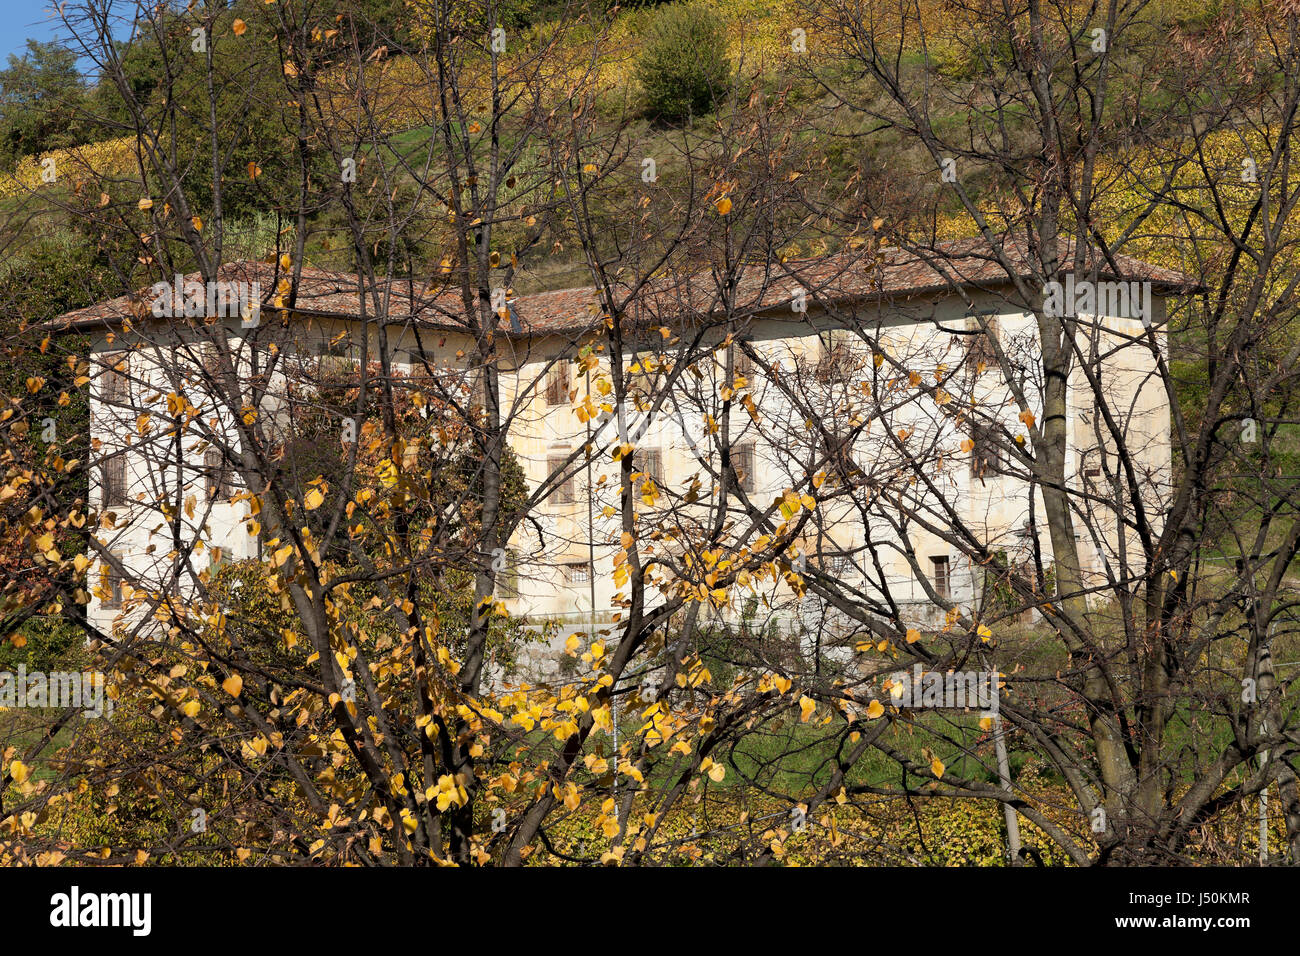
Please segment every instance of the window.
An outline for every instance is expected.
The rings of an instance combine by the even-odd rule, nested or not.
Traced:
[[[517,597],[519,593],[519,552],[514,549],[507,549],[505,563],[498,579],[498,583],[503,597]]]
[[[564,571],[566,579],[570,584],[582,584],[589,583],[591,579],[590,565],[586,562],[571,562],[564,565]]]
[[[100,466],[101,490],[101,505],[107,507],[125,505],[127,501],[126,490],[126,462],[124,453],[118,452],[105,459]]]
[[[981,365],[986,367],[996,362],[996,355],[993,343],[999,336],[999,321],[997,315],[986,315],[981,317],[969,316],[966,320],[966,348],[970,371],[976,373]],[[983,327],[980,323],[983,318]]]
[[[399,364],[406,364],[412,369],[413,373],[424,371],[426,363],[432,364],[431,356],[423,355],[419,347],[405,349],[398,349],[394,351],[392,362]]]
[[[105,368],[102,374],[101,399],[106,404],[117,406],[127,405],[129,398],[129,384],[128,380],[129,360],[128,353],[119,351],[105,354],[102,359]]]
[[[736,472],[739,485],[745,492],[752,493],[755,489],[754,475],[755,471],[755,449],[753,444],[749,442],[735,446],[731,451],[733,466]]]
[[[110,562],[103,562],[101,566],[100,579],[104,596],[101,600],[101,606],[105,609],[120,609],[122,605],[122,582],[121,577],[116,568]],[[112,558],[120,563],[122,559],[122,553],[115,551],[111,553]]]
[[[200,370],[210,376],[218,375],[220,369],[219,354],[215,343],[205,342],[200,345],[199,352],[199,360]]]
[[[204,453],[204,472],[208,497],[215,500],[228,498],[233,494],[232,470],[227,466],[224,456],[220,450],[210,446]]]
[[[934,589],[942,599],[951,599],[951,582],[948,556],[943,556],[932,556],[930,560],[932,565],[932,581]]]
[[[560,360],[552,366],[548,375],[546,387],[546,403],[552,406],[566,404],[569,398],[570,384],[569,366],[567,362]]]
[[[662,486],[663,480],[663,463],[661,450],[656,448],[648,448],[640,451],[640,471],[647,477],[653,481],[656,486]]]
[[[853,559],[850,555],[842,554],[836,554],[825,558],[823,564],[824,569],[833,576],[841,579],[849,575],[854,569]]]
[[[738,342],[731,347],[733,363],[733,371],[735,376],[739,376],[748,380],[752,377],[753,369],[753,360]]]
[[[641,403],[648,403],[654,395],[657,371],[650,367],[650,358],[645,358],[633,362],[629,367],[625,382],[628,397],[640,408],[649,407]]]
[[[321,343],[318,350],[320,374],[324,377],[350,375],[358,361],[358,356],[347,335]]]
[[[557,504],[570,504],[576,501],[576,476],[570,473],[561,483],[556,486],[551,500]],[[567,467],[568,455],[552,455],[547,458],[547,469],[548,475],[553,475],[561,472]]]
[[[972,444],[970,464],[972,476],[983,479],[987,476],[1004,473],[1007,462],[1004,450],[999,440],[998,429],[993,424],[982,422],[971,422],[969,433]]]
[[[821,353],[816,372],[818,380],[824,383],[829,383],[849,371],[851,367],[853,334],[850,330],[838,329],[824,333]]]

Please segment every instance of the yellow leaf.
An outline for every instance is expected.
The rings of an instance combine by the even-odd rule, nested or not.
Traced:
[[[200,703],[196,700],[188,700],[180,708],[181,712],[186,716],[192,719],[197,716],[200,711]]]
[[[242,678],[239,674],[235,673],[229,676],[222,684],[223,690],[229,695],[233,697],[237,697],[241,694],[243,683]]]
[[[244,20],[236,18],[232,24],[232,32],[237,36],[243,36],[247,29],[247,25]]]
[[[30,772],[30,768],[23,764],[21,760],[14,759],[9,766],[9,773],[15,782],[21,785],[28,779]]]
[[[806,696],[801,696],[799,702],[801,714],[801,722],[807,722],[812,716],[816,709],[816,702],[812,699]]]
[[[933,774],[938,778],[942,778],[946,768],[944,764],[937,758],[933,758],[931,761],[930,768]]]
[[[305,497],[305,506],[306,510],[314,510],[320,506],[324,501],[325,496],[318,486],[311,489]]]
[[[906,643],[910,644],[920,640],[921,635],[918,629],[909,629],[906,633]]]
[[[722,197],[716,201],[715,208],[718,214],[724,216],[730,212],[732,207],[732,201],[727,197]]]
[[[873,720],[877,719],[884,714],[884,706],[877,700],[872,700],[866,710],[866,714],[869,719]]]
[[[708,771],[708,775],[711,780],[716,783],[721,783],[725,777],[726,770],[722,764],[714,762]]]
[[[149,211],[153,206],[153,199],[145,198],[138,201],[138,207],[140,211]]]

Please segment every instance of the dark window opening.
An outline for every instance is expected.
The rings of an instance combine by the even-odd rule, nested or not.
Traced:
[[[126,482],[126,461],[123,453],[116,453],[104,461],[101,465],[101,499],[103,506],[107,507],[125,505],[127,501]]]
[[[971,476],[983,479],[990,475],[997,475],[1005,472],[1007,463],[1005,452],[999,440],[998,429],[991,424],[980,422],[972,422],[969,431],[972,446],[970,462]]]
[[[755,471],[755,451],[753,443],[747,443],[736,446],[731,452],[733,466],[736,472],[740,487],[747,493],[752,493],[755,489],[754,475]]]
[[[656,486],[661,486],[663,479],[663,462],[661,449],[651,448],[640,451],[640,469],[644,476],[653,481]]]
[[[997,316],[983,316],[983,327],[980,318],[968,317],[966,325],[968,333],[965,337],[968,361],[972,373],[978,372],[981,365],[986,368],[996,363],[996,351],[993,344],[1000,334],[999,321]]]
[[[556,504],[570,504],[576,501],[576,478],[575,474],[568,474],[555,488],[552,499]],[[547,463],[548,474],[554,475],[563,471],[567,467],[568,455],[548,456]]]
[[[104,562],[101,567],[101,581],[105,595],[101,602],[103,609],[120,609],[122,605],[122,579],[116,568],[110,562]],[[120,552],[112,552],[111,556],[120,563],[122,556]]]
[[[205,474],[207,494],[210,499],[220,499],[229,498],[233,493],[233,486],[231,470],[227,465],[223,454],[219,449],[210,447],[205,452],[204,470]]]
[[[951,599],[951,584],[949,562],[948,556],[932,556],[930,560],[932,565],[932,581],[935,592],[942,598],[946,600]]]
[[[127,405],[129,397],[128,364],[128,354],[124,352],[107,353],[103,358],[105,367],[102,377],[101,395],[104,403],[116,406]]]
[[[546,395],[546,404],[553,406],[567,403],[569,398],[570,384],[569,367],[567,363],[561,360],[552,366],[547,378]]]

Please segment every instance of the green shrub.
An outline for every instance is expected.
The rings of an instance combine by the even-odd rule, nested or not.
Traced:
[[[668,120],[678,120],[708,112],[726,88],[731,68],[727,55],[727,44],[723,26],[718,17],[706,6],[694,2],[673,4],[657,11],[646,34],[643,50],[637,64],[637,77],[644,91],[647,109],[654,116]]]

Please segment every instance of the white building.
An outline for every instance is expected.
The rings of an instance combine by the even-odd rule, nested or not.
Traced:
[[[799,546],[812,569],[825,568],[868,597],[887,591],[921,622],[936,609],[904,550],[942,597],[971,603],[985,577],[942,537],[911,521],[906,550],[886,518],[888,494],[907,495],[909,508],[951,528],[958,519],[1012,561],[1028,549],[1029,495],[1005,449],[1027,429],[1010,385],[1017,384],[1036,415],[1042,382],[1036,381],[1037,327],[1004,271],[973,243],[952,243],[935,263],[892,249],[875,259],[773,264],[741,282],[729,317],[701,278],[656,290],[626,328],[645,349],[626,360],[636,389],[620,415],[599,381],[608,374],[606,326],[593,289],[573,289],[507,298],[497,348],[502,417],[536,503],[512,540],[501,589],[512,612],[578,630],[610,621],[620,532],[616,508],[620,466],[607,452],[620,434],[636,447],[638,492],[654,481],[645,527],[684,542],[704,533],[727,446],[746,498],[763,507],[822,472],[854,492],[827,498]],[[227,307],[200,287],[187,319],[180,298],[171,303],[176,317],[157,316],[158,291],[113,300],[60,317],[58,328],[91,336],[92,502],[116,516],[99,538],[123,563],[88,609],[101,628],[117,617],[121,583],[156,595],[178,587],[212,558],[254,557],[261,546],[236,464],[243,453],[235,420],[253,411],[269,433],[284,432],[287,468],[296,468],[294,384],[386,349],[395,376],[433,369],[447,399],[474,403],[483,371],[466,358],[478,353],[458,292],[396,281],[385,327],[361,317],[356,277],[305,269],[293,308],[278,309],[273,297],[283,278],[271,264],[224,266],[220,279],[234,290],[269,289],[260,306]],[[1149,295],[1144,313],[1108,285],[1079,357],[1096,363],[1129,440],[1148,470],[1150,502],[1158,510],[1170,474],[1169,418],[1150,342],[1162,343],[1166,296],[1189,290],[1184,276],[1124,258],[1122,279]],[[1069,479],[1081,488],[1101,483],[1112,466],[1097,435],[1093,394],[1077,369],[1071,384]],[[1117,540],[1083,541],[1090,571],[1100,574]],[[796,612],[812,630],[835,622],[809,597]],[[924,461],[933,487],[907,480]],[[581,450],[592,435],[599,449],[589,468]],[[694,481],[699,507],[680,507]],[[192,417],[183,438],[175,427],[176,415]],[[590,393],[594,418],[575,413]],[[999,369],[997,354],[1008,360],[1012,382]],[[718,425],[730,408],[730,436]]]

